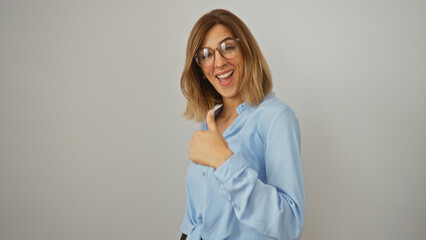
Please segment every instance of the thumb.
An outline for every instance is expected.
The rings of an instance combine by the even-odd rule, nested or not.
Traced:
[[[216,124],[214,116],[214,109],[212,109],[208,111],[206,118],[206,123],[209,131],[217,131]]]

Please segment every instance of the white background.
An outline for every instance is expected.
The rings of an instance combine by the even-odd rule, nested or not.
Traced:
[[[22,1],[0,0],[0,239],[8,240],[178,239],[185,200],[184,180],[188,164],[187,155],[188,142],[198,125],[182,118],[185,104],[179,84],[189,32],[199,17],[213,8],[225,8],[231,10],[246,22],[258,41],[272,71],[276,95],[293,108],[300,121],[302,133],[302,156],[307,202],[303,240],[399,239],[422,240],[426,239],[426,58],[426,1],[335,0],[279,1],[60,1]]]

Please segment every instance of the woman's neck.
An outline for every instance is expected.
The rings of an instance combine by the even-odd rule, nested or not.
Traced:
[[[225,99],[223,99],[223,106],[220,115],[221,118],[228,119],[234,117],[232,116],[236,116],[236,110],[239,105],[243,103],[243,100],[240,96],[239,98]]]

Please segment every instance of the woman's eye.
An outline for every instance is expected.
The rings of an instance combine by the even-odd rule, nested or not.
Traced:
[[[235,48],[235,46],[227,46],[222,49],[222,54],[225,54],[234,52]]]
[[[204,49],[199,52],[200,60],[205,60],[211,58],[212,54],[210,50],[208,49]]]
[[[212,55],[209,51],[208,53],[203,54],[202,57],[203,60],[210,58]]]

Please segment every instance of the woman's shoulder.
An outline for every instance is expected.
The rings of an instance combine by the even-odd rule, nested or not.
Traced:
[[[285,112],[286,113],[295,115],[294,114],[294,112],[289,105],[288,105],[276,97],[274,93],[270,93],[257,107],[254,112],[254,114],[260,114],[264,117],[269,118],[273,118],[274,116],[281,115]]]
[[[250,120],[257,126],[258,131],[264,136],[272,129],[277,129],[290,126],[295,124],[298,125],[298,120],[294,112],[291,107],[279,99],[272,93],[266,97],[262,103],[257,106],[254,110]]]

